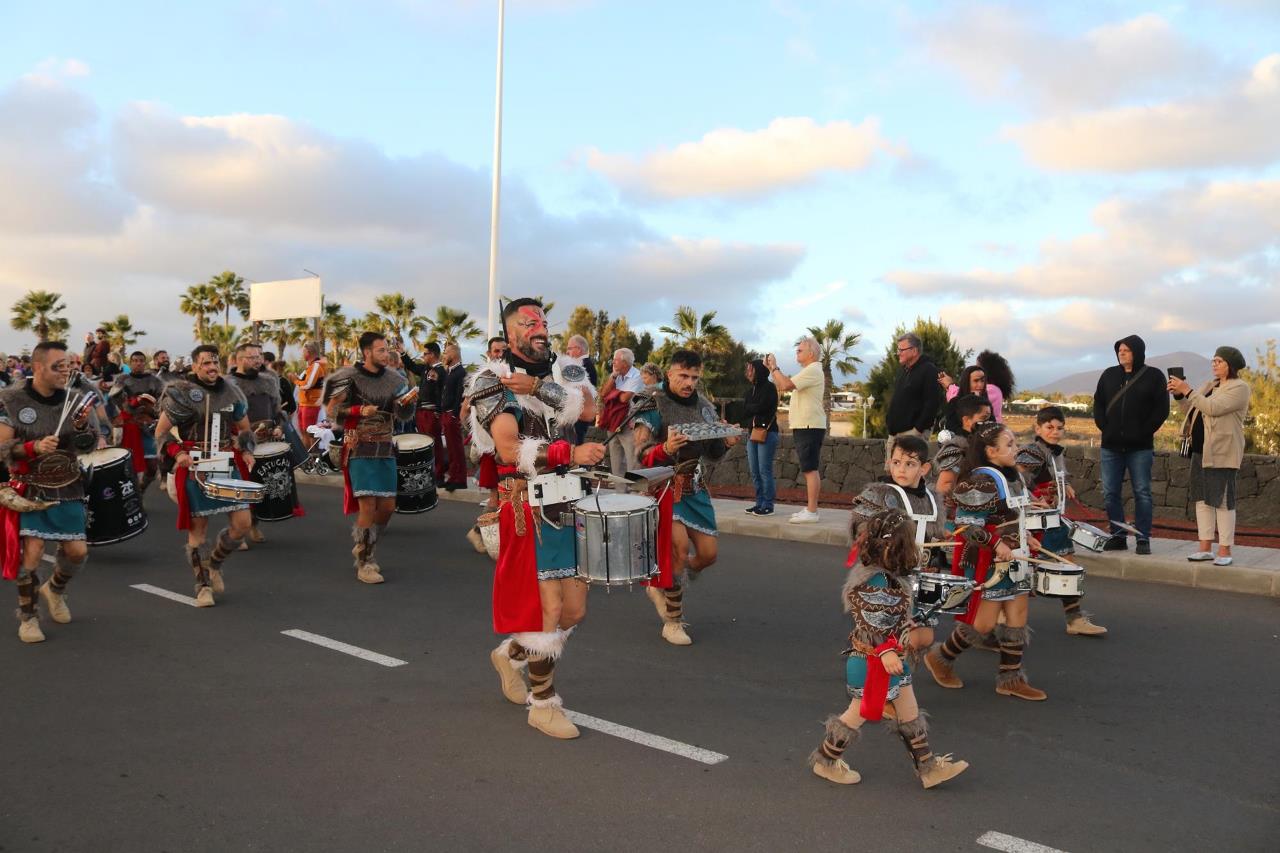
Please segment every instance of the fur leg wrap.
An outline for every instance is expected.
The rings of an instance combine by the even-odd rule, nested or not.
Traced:
[[[529,703],[534,707],[562,707],[562,702],[556,693],[554,685],[554,673],[556,662],[555,658],[532,654],[527,657],[527,670],[529,681]]]
[[[59,594],[64,594],[68,581],[87,563],[87,554],[76,561],[71,560],[62,549],[58,550],[55,560],[55,568],[50,584],[53,591]]]
[[[511,635],[511,641],[523,649],[528,657],[538,656],[554,660],[559,658],[563,653],[565,644],[572,630],[559,629],[548,632],[524,632]]]
[[[195,578],[197,593],[201,587],[208,586],[210,582],[208,571],[208,567],[203,558],[199,547],[188,546],[186,549],[187,557]]]
[[[979,632],[970,625],[963,622],[956,622],[952,633],[947,640],[938,646],[941,655],[946,660],[953,661],[961,654],[981,639]]]
[[[1011,627],[1004,625],[997,627],[997,634],[1000,640],[1000,660],[997,686],[1006,686],[1027,680],[1023,665],[1023,655],[1030,638],[1030,629],[1026,627]]]
[[[683,594],[684,588],[677,580],[669,589],[662,590],[666,613],[664,619],[669,622],[681,622],[683,615]]]
[[[20,569],[16,581],[18,597],[18,607],[17,616],[19,620],[25,620],[36,617],[36,590],[38,583],[38,576],[34,570]]]
[[[529,652],[516,641],[514,637],[509,637],[501,643],[499,647],[507,656],[512,666],[518,669],[522,669],[526,667]]]
[[[827,718],[824,725],[825,729],[824,739],[818,748],[811,753],[807,761],[808,765],[822,764],[826,766],[830,766],[840,759],[849,745],[861,736],[861,731],[846,726],[836,715]]]
[[[925,717],[922,711],[921,715],[912,720],[899,723],[897,732],[912,759],[913,765],[918,771],[920,767],[932,758],[928,737],[928,725]]]
[[[1081,597],[1075,596],[1061,598],[1065,619],[1068,624],[1086,618],[1090,615],[1081,609]]]
[[[223,529],[219,534],[209,558],[209,567],[221,571],[222,565],[229,556],[239,548],[242,540],[233,537],[228,529]]]
[[[372,558],[377,534],[375,528],[364,528],[352,525],[352,537],[355,544],[353,551],[357,568],[369,562]]]

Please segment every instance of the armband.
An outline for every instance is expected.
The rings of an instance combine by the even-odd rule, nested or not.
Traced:
[[[548,468],[553,469],[569,465],[572,460],[572,447],[567,440],[559,440],[550,444],[545,451],[546,463]]]
[[[23,454],[26,459],[32,459],[36,458],[36,455],[33,441],[27,441],[22,444]]]

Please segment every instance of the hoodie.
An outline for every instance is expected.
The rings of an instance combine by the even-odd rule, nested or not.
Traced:
[[[777,418],[778,392],[769,377],[769,372],[762,360],[756,359],[751,362],[754,379],[745,396],[745,416],[742,423],[743,428],[768,427],[768,432],[778,432]]]
[[[1121,344],[1127,345],[1134,355],[1133,371],[1128,373],[1120,364],[1107,368],[1101,375],[1094,395],[1094,420],[1102,434],[1101,446],[1105,449],[1122,452],[1153,449],[1153,437],[1168,417],[1170,406],[1165,377],[1161,371],[1155,368],[1145,369],[1146,348],[1143,339],[1135,334],[1115,342],[1114,348],[1117,353]],[[1117,400],[1117,396],[1130,382],[1135,384]]]

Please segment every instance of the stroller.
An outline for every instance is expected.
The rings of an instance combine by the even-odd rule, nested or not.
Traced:
[[[307,428],[307,432],[314,440],[307,450],[307,457],[300,466],[303,473],[325,476],[336,473],[341,469],[340,458],[342,443],[342,432],[340,428],[335,431],[334,425],[327,422],[321,422]]]

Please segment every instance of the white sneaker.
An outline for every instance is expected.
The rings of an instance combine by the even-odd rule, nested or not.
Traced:
[[[1193,562],[1205,562],[1213,559],[1213,553],[1206,551],[1199,551],[1187,556],[1186,560]]]
[[[1213,559],[1213,566],[1230,566],[1233,562],[1232,556],[1218,556]]]
[[[789,518],[789,523],[795,524],[812,523],[818,522],[820,518],[819,513],[815,512],[810,512],[806,508],[793,514]]]

